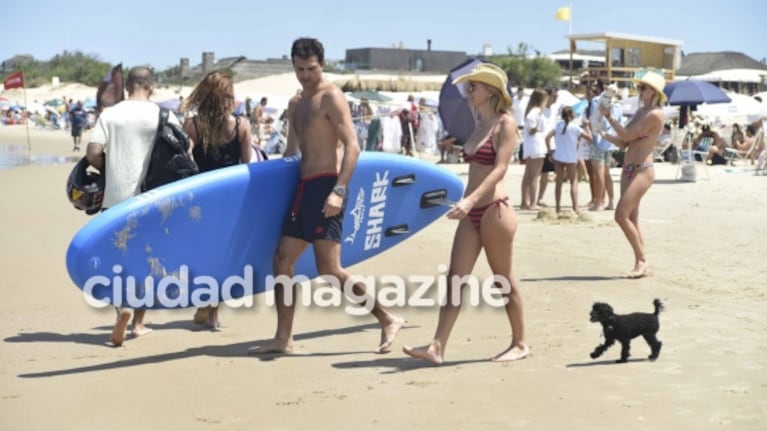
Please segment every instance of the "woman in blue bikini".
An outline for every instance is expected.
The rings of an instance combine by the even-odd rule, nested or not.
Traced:
[[[667,99],[663,91],[665,79],[655,72],[649,72],[637,81],[641,108],[636,113],[630,122],[624,127],[610,115],[609,109],[600,108],[614,130],[615,135],[604,135],[603,137],[625,151],[624,162],[621,178],[621,196],[615,211],[615,219],[632,247],[635,257],[634,268],[628,273],[628,278],[640,278],[647,275],[648,263],[645,254],[644,240],[639,225],[639,211],[640,201],[654,181],[653,150],[665,123],[665,116],[661,108]]]
[[[460,220],[455,233],[448,276],[447,297],[440,310],[437,329],[433,339],[428,345],[416,348],[402,347],[406,354],[438,365],[442,363],[448,338],[460,311],[460,291],[464,284],[460,280],[470,276],[480,252],[484,249],[487,260],[494,275],[504,286],[505,309],[511,328],[512,335],[509,347],[492,358],[493,361],[510,361],[522,359],[528,355],[529,351],[524,334],[523,307],[521,295],[512,275],[512,256],[513,240],[517,225],[516,216],[504,187],[504,177],[517,142],[517,126],[510,111],[512,100],[508,92],[506,73],[495,65],[484,63],[475,67],[471,72],[456,79],[454,83],[466,83],[468,104],[479,116],[473,133],[463,146],[465,162],[469,164],[469,173],[464,197],[452,207],[447,214],[448,218]]]

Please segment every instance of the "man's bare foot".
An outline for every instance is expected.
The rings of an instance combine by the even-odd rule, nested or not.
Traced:
[[[512,345],[506,350],[500,353],[491,359],[491,361],[496,362],[501,362],[514,361],[523,359],[529,355],[529,349],[527,345],[521,344],[523,345]]]
[[[435,365],[441,365],[444,360],[440,342],[435,340],[428,345],[422,347],[412,348],[407,346],[403,346],[403,352],[408,355],[414,358],[424,360],[430,362]]]
[[[615,208],[613,203],[610,203],[603,209],[608,210],[614,210]]]
[[[541,208],[547,208],[547,205],[541,201],[539,200],[536,205]]]
[[[580,213],[580,210],[578,206],[577,205],[573,207],[572,211],[577,215],[581,214]]]
[[[131,312],[127,309],[121,309],[117,311],[117,319],[110,340],[114,347],[118,347],[122,345],[125,339],[126,328],[131,317]]]
[[[628,273],[627,278],[632,279],[636,279],[644,277],[648,275],[648,263],[645,261],[640,261],[635,264],[634,269]]]
[[[396,317],[393,321],[387,324],[381,328],[381,336],[380,343],[378,347],[375,351],[375,353],[385,353],[390,351],[390,348],[398,332],[399,332],[406,322],[402,317]]]
[[[605,209],[605,206],[603,205],[593,205],[588,208],[588,211],[601,211]]]
[[[292,340],[286,342],[276,339],[271,339],[263,344],[249,348],[247,352],[250,355],[255,355],[273,353],[292,354],[294,351],[293,344]]]
[[[134,326],[131,332],[131,335],[135,337],[139,337],[140,336],[145,335],[153,331],[152,329],[147,327],[142,324],[143,325],[140,325]]]

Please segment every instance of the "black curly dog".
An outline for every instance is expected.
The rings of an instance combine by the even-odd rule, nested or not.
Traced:
[[[654,313],[633,313],[625,315],[616,315],[609,304],[598,302],[594,304],[590,313],[590,322],[601,322],[605,339],[604,344],[598,345],[590,355],[593,360],[601,355],[617,341],[621,342],[621,358],[615,362],[621,363],[626,362],[629,356],[630,341],[641,334],[651,348],[650,361],[658,358],[662,344],[656,337],[659,327],[658,315],[663,309],[663,305],[659,299],[654,299],[653,303],[655,308]]]

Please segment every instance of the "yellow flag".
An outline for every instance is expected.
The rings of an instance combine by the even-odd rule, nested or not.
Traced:
[[[556,19],[560,21],[570,21],[571,17],[571,9],[568,5],[568,7],[562,7],[557,9],[556,15]]]

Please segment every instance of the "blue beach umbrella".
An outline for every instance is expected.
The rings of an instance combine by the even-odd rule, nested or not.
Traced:
[[[464,94],[464,84],[454,85],[453,81],[457,78],[473,70],[475,66],[484,62],[480,59],[470,58],[451,70],[442,86],[439,96],[439,104],[438,109],[439,115],[445,129],[461,143],[465,142],[469,138],[475,127],[475,120]]]
[[[585,111],[585,110],[588,105],[588,101],[585,97],[584,99],[580,100],[571,106],[575,115],[578,116],[582,115]]]
[[[731,99],[726,93],[716,86],[708,82],[692,79],[685,80],[670,82],[664,88],[664,92],[668,98],[668,105],[696,105],[704,103],[712,104],[715,103],[731,103]]]

